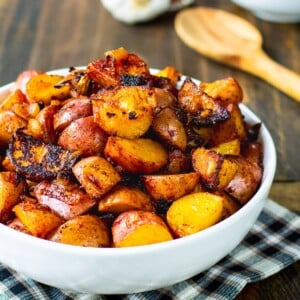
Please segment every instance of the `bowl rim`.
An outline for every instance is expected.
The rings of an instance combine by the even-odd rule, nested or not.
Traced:
[[[256,192],[248,202],[242,206],[239,210],[229,217],[199,232],[183,237],[167,241],[154,244],[119,248],[115,248],[111,247],[103,248],[84,247],[73,245],[58,243],[19,232],[1,223],[0,224],[0,233],[10,234],[12,237],[17,239],[21,242],[29,243],[39,248],[61,252],[65,252],[70,255],[75,254],[79,254],[83,256],[104,256],[108,257],[113,256],[121,257],[124,256],[151,253],[179,247],[185,247],[196,239],[205,239],[206,236],[212,235],[224,230],[224,228],[229,227],[240,219],[246,217],[248,212],[261,201],[265,200],[274,178],[276,170],[276,151],[274,142],[268,129],[255,113],[248,107],[244,104],[240,102],[239,106],[245,118],[250,124],[261,123],[259,135],[259,140],[264,140],[263,149],[264,154],[263,161],[263,175],[261,184]],[[14,83],[12,82],[0,87],[0,102],[10,90]],[[48,71],[49,74],[65,74],[70,68],[61,68]],[[189,77],[196,82],[200,82],[197,78]],[[151,72],[155,72],[159,69],[150,68]],[[182,81],[189,76],[184,75],[181,80]],[[76,69],[85,68],[79,65]]]

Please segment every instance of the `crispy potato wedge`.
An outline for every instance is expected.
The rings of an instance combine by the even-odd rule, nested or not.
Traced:
[[[61,107],[59,111],[54,115],[53,124],[54,129],[57,131],[61,131],[66,127],[73,121],[80,118],[91,116],[93,113],[92,108],[92,104],[90,99],[83,97],[81,98],[73,98]]]
[[[201,175],[201,179],[207,189],[211,191],[214,191],[222,189],[227,186],[234,176],[238,169],[238,167],[236,163],[224,157],[224,155],[218,153],[212,150],[207,149],[200,147],[195,150],[192,154],[192,162],[194,170]]]
[[[210,149],[218,153],[225,155],[240,155],[241,149],[240,151],[241,145],[241,143],[239,139],[236,139],[229,141],[218,145]]]
[[[165,144],[178,148],[183,151],[185,151],[187,144],[187,138],[184,126],[183,126],[182,122],[180,122],[175,113],[171,108],[165,108],[155,115],[151,127],[158,136]]]
[[[106,134],[97,123],[95,123],[92,115],[87,117],[81,118],[74,121],[70,124],[63,130],[59,136],[57,144],[61,146],[66,149],[71,150],[77,151],[80,153],[81,157],[85,157],[95,155],[100,155],[103,153],[107,138]]]
[[[125,211],[130,210],[135,210],[154,211],[154,209],[150,197],[139,189],[130,187],[123,186],[119,186],[113,190],[105,195],[99,202],[98,207],[99,212],[109,212],[118,214]]]
[[[125,170],[131,173],[144,174],[151,174],[157,171],[167,164],[168,160],[168,155],[164,148],[157,142],[153,140],[140,138],[130,140],[118,137],[110,136],[105,147],[104,154],[111,159]]]
[[[145,87],[127,86],[121,86],[111,90],[104,90],[96,95],[96,99],[93,99],[93,113],[95,122],[99,124],[102,129],[109,134],[131,139],[141,137],[149,128],[153,119],[153,110],[152,108],[154,95],[153,90]]]
[[[114,247],[125,247],[146,245],[151,244],[172,240],[173,238],[167,226],[161,218],[154,213],[145,211],[137,210],[127,211],[120,214],[114,222],[112,227],[112,231],[113,243]]]
[[[209,227],[221,220],[223,209],[223,198],[217,195],[211,193],[203,192],[193,193],[185,196],[179,199],[174,201],[167,212],[167,222],[170,227],[172,231],[177,237],[181,237],[186,236],[192,234]]]
[[[231,157],[230,160],[236,164],[238,168],[234,176],[227,186],[223,189],[230,195],[239,201],[243,205],[252,197],[258,188],[262,178],[262,168],[255,163],[251,162],[251,161],[240,156],[236,157]]]
[[[163,175],[146,175],[142,177],[146,188],[150,195],[156,200],[163,199],[168,201],[172,201],[192,192],[195,188],[199,181],[200,174],[196,172],[183,174]]]
[[[121,180],[121,176],[107,160],[102,157],[96,156],[89,156],[91,157],[84,158],[75,164],[72,170],[75,176],[87,193],[92,199],[99,199],[113,187]]]
[[[24,225],[27,230],[33,235],[41,238],[45,238],[49,233],[61,225],[64,221],[62,218],[45,206],[43,206],[38,203],[33,199],[27,199],[19,203],[14,206],[13,210],[17,217]]]
[[[49,236],[49,240],[61,243],[74,245],[88,247],[108,247],[110,244],[110,235],[109,231],[107,227],[103,221],[97,217],[93,215],[81,215],[67,221],[58,228]]]
[[[91,208],[96,205],[96,201],[90,197],[81,189],[79,185],[70,182],[66,180],[55,180],[51,182],[43,181],[36,185],[33,192],[39,203],[43,205],[48,207],[59,215],[66,220],[71,219],[86,212]]]
[[[242,88],[241,87],[237,81],[237,80],[231,77],[230,77],[218,80],[208,83],[204,82],[200,82],[200,89],[215,99],[221,100],[221,102],[225,104],[234,103],[238,103],[242,102],[243,96]]]
[[[64,85],[56,86],[59,82],[63,80],[64,77],[59,75],[51,75],[42,73],[35,76],[31,77],[27,83],[26,88],[26,94],[30,102],[38,102],[43,101],[46,105],[50,103],[51,99],[58,99],[62,100],[68,98],[70,94],[70,85]]]
[[[25,192],[26,184],[22,177],[15,172],[0,172],[0,222],[3,223],[7,221],[11,217],[12,211],[13,206],[20,202],[20,196]]]

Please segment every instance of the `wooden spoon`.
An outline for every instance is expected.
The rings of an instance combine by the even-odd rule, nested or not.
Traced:
[[[205,7],[196,7],[183,10],[176,15],[175,22],[175,31],[185,44],[202,54],[214,60],[237,68],[257,76],[264,80],[296,100],[300,102],[300,75],[292,71],[272,60],[262,49],[262,37],[257,28],[245,20],[233,14],[221,10]]]

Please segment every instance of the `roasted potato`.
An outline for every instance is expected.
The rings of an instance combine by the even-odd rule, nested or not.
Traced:
[[[147,175],[143,176],[144,185],[151,196],[156,200],[163,199],[168,201],[172,201],[192,192],[195,188],[198,183],[201,174],[194,172],[191,173],[182,174],[166,175]]]
[[[238,139],[233,139],[235,140],[228,141],[211,148],[209,149],[224,155],[240,155],[241,149],[240,151],[241,145],[241,141]]]
[[[3,223],[7,221],[11,217],[12,213],[12,209],[14,205],[21,201],[21,195],[25,192],[26,184],[22,177],[15,172],[0,172],[0,222]]]
[[[109,212],[118,214],[125,211],[130,210],[137,210],[154,211],[154,209],[150,197],[144,192],[137,188],[123,186],[119,186],[110,192],[105,195],[99,202],[98,207],[99,212]]]
[[[81,159],[78,163],[75,164],[72,170],[77,179],[83,187],[89,196],[93,199],[99,199],[107,192],[113,187],[121,180],[121,176],[107,160],[102,157],[96,156],[91,156],[86,158]]]
[[[33,70],[26,70],[20,73],[17,77],[15,81],[11,90],[13,92],[19,89],[25,96],[26,94],[26,87],[29,80],[33,77],[43,72],[37,70],[31,69]]]
[[[114,222],[112,228],[112,233],[113,243],[114,247],[125,247],[146,245],[151,244],[172,240],[173,238],[167,226],[161,218],[154,213],[140,210],[132,210],[121,213]]]
[[[109,231],[107,227],[103,221],[97,217],[93,215],[80,215],[82,216],[77,216],[72,219],[65,222],[51,234],[48,238],[52,241],[68,244],[81,246],[88,247],[108,247],[110,244],[110,235]]]
[[[63,130],[59,136],[57,144],[61,146],[66,149],[71,150],[77,151],[80,153],[81,157],[85,157],[95,155],[100,155],[103,153],[107,138],[106,134],[94,120],[93,116],[89,116],[87,117],[81,118],[74,121],[70,124]]]
[[[24,103],[28,104],[27,98],[26,97],[19,88],[13,92],[7,97],[3,100],[1,101],[0,106],[0,111],[7,110],[13,110],[14,105],[19,104],[24,104]]]
[[[156,76],[160,77],[164,77],[170,79],[171,82],[174,87],[175,87],[179,80],[181,75],[174,67],[170,66],[167,66],[155,74]]]
[[[131,173],[146,174],[151,174],[157,171],[167,164],[168,159],[168,155],[165,149],[157,142],[153,140],[149,139],[132,139],[130,140],[118,137],[110,136],[108,139],[104,152],[106,156],[113,160],[116,164],[120,165],[124,170]]]
[[[217,195],[211,193],[203,192],[193,193],[185,196],[173,202],[167,212],[167,222],[170,227],[172,231],[177,237],[181,237],[189,235],[197,232],[211,226],[221,220],[223,209],[223,198]]]
[[[169,152],[168,155],[168,164],[166,165],[161,173],[168,174],[177,174],[186,173],[191,170],[191,162],[189,157],[184,153],[178,149]]]

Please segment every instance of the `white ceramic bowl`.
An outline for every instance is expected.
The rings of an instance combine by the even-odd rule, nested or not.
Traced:
[[[300,22],[300,1],[298,0],[238,0],[233,0],[231,1],[242,7],[251,11],[255,15],[259,18],[269,21],[273,22],[290,23],[295,23]]]
[[[182,238],[157,244],[126,248],[87,248],[57,243],[33,237],[14,230],[0,223],[0,261],[9,267],[37,281],[60,288],[80,292],[107,294],[118,294],[140,292],[165,287],[187,279],[207,269],[218,262],[239,244],[251,228],[261,211],[265,203],[274,177],[276,165],[276,156],[274,144],[267,128],[263,124],[260,133],[260,138],[263,144],[264,158],[264,172],[260,188],[248,203],[232,216],[213,226],[198,233]],[[248,122],[253,123],[259,122],[258,117],[245,106],[241,105],[241,109]],[[0,88],[0,99],[7,94],[11,84]],[[53,71],[63,74],[66,70]]]

